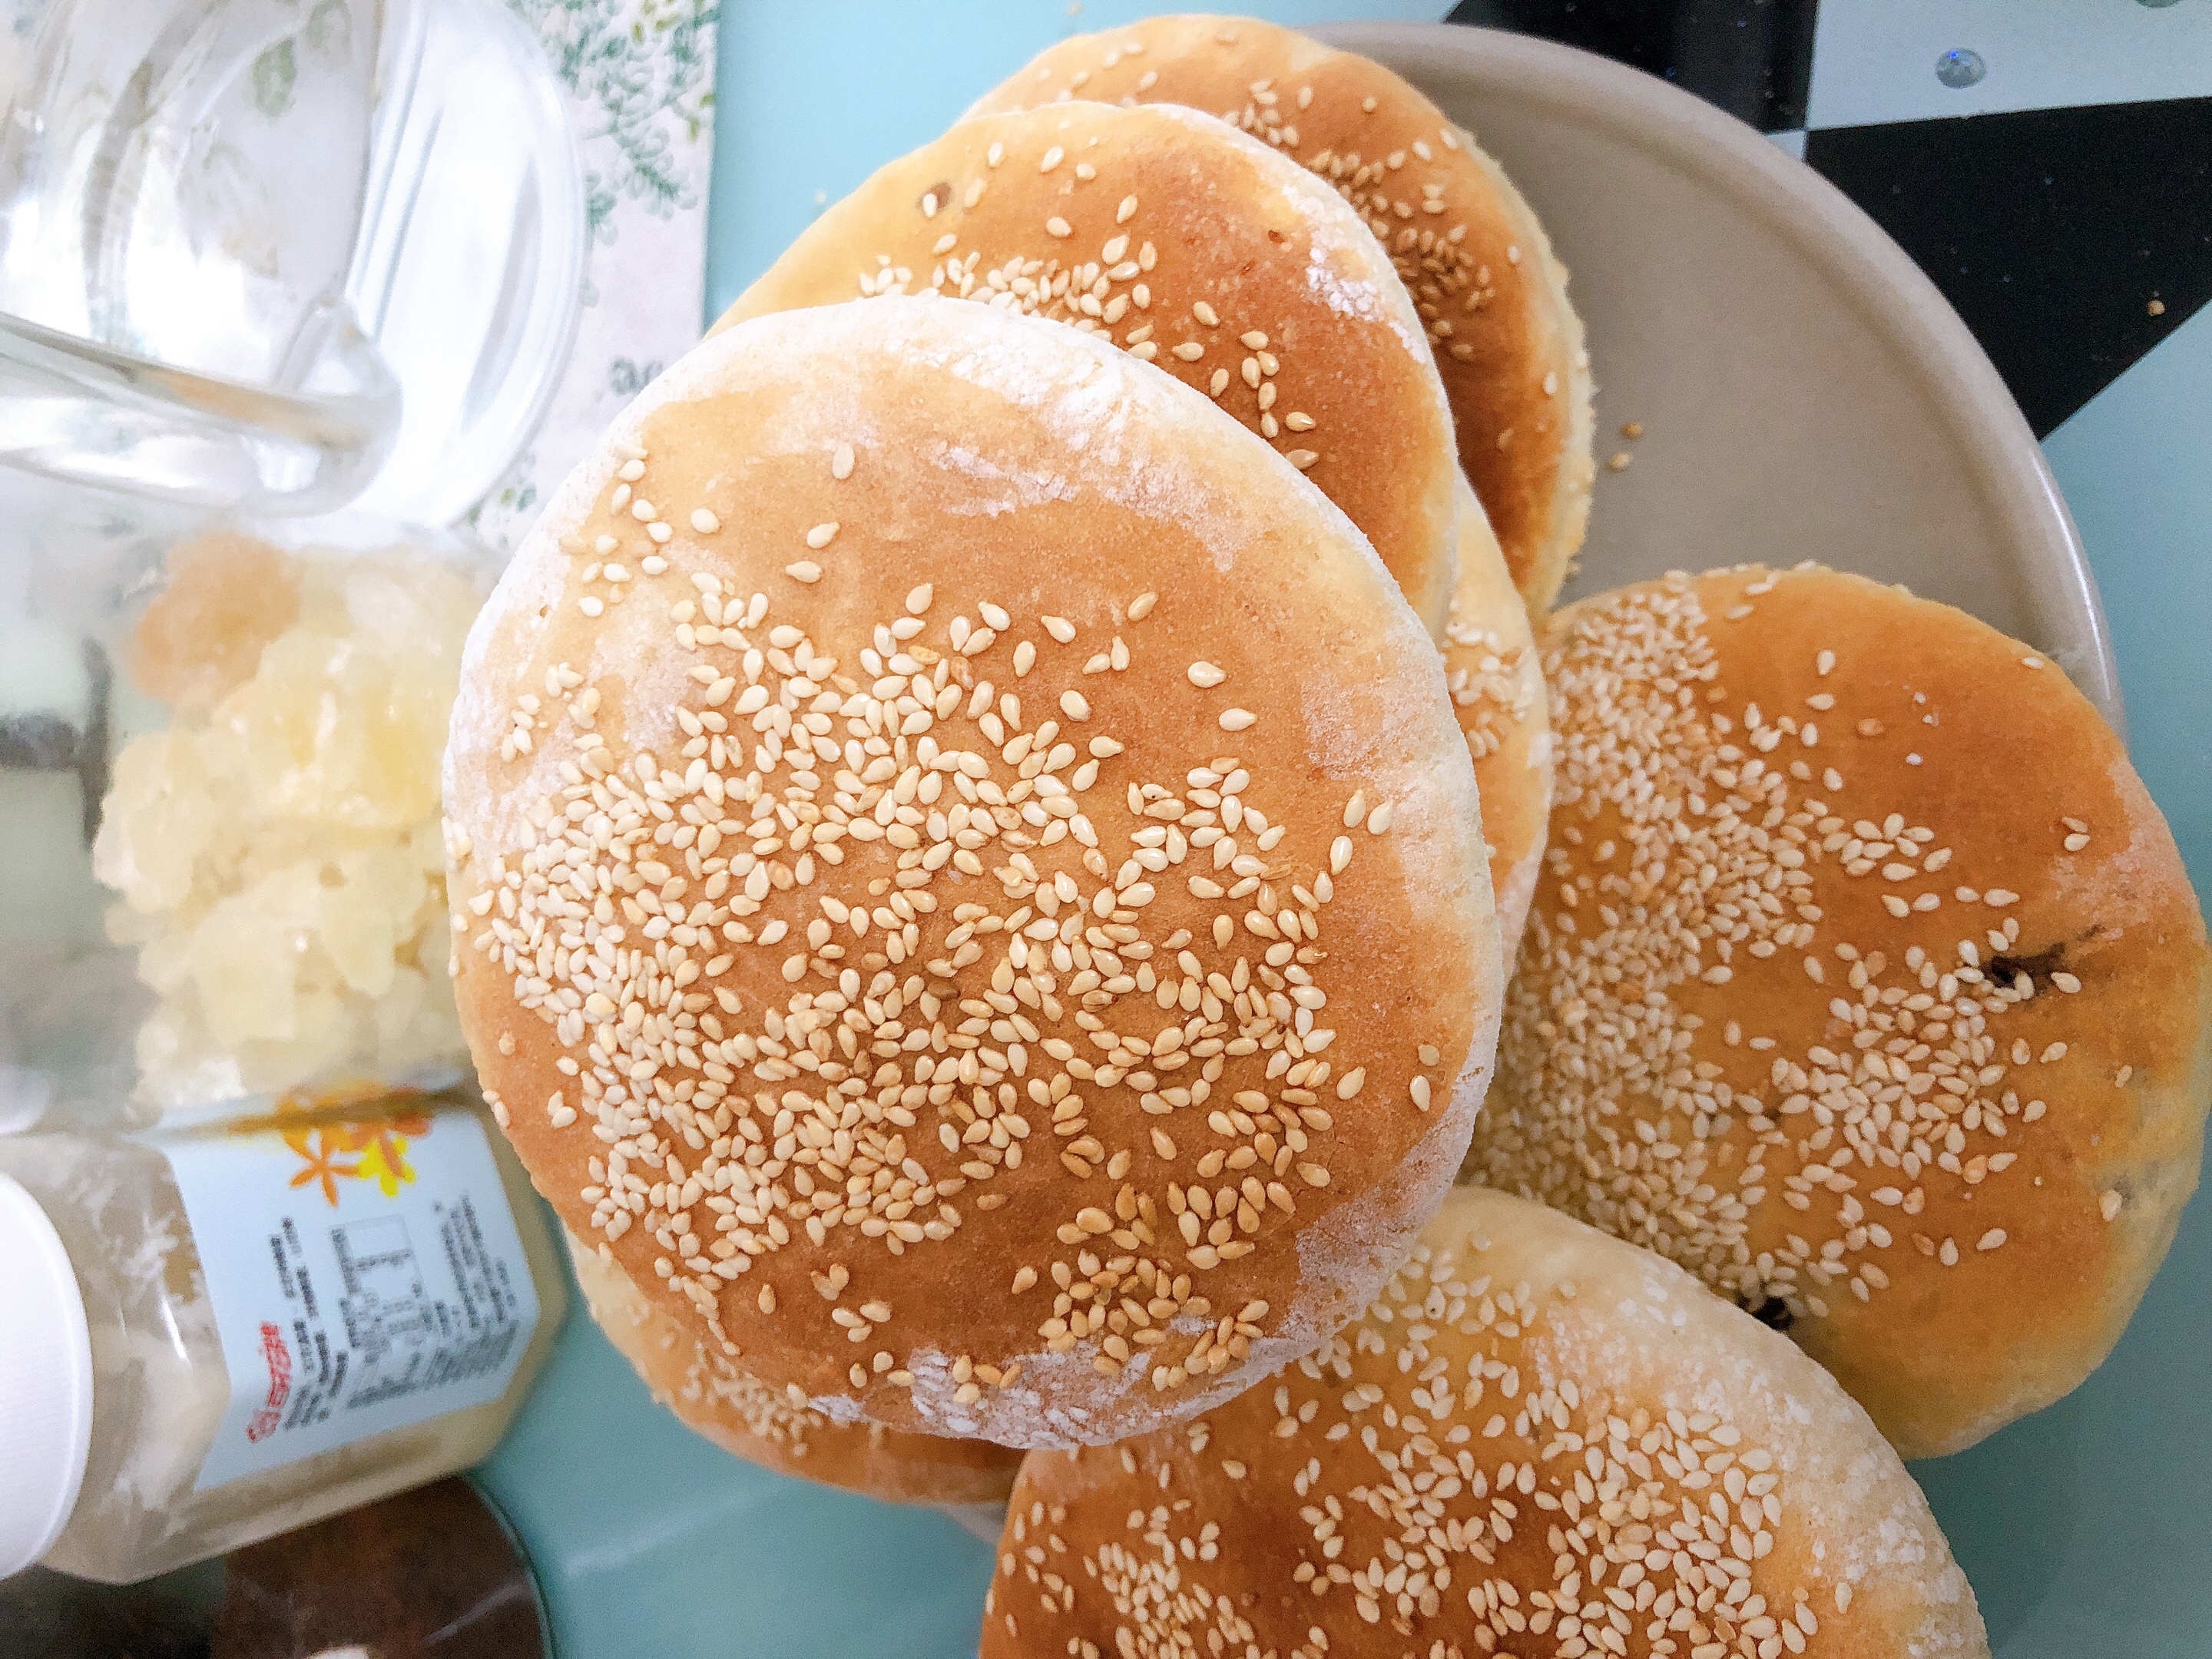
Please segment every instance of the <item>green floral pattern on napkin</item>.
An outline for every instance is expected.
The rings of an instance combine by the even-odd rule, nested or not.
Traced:
[[[526,531],[545,498],[617,412],[700,334],[703,304],[707,195],[713,136],[716,0],[507,0],[513,10],[538,34],[566,89],[582,151],[591,240],[582,314],[569,367],[532,445],[473,516],[479,532],[499,547],[510,547]]]

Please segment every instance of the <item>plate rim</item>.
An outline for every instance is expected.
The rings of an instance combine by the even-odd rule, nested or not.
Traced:
[[[1957,313],[1917,263],[1841,190],[1749,125],[1660,77],[1577,47],[1501,30],[1449,22],[1354,21],[1319,26],[1308,32],[1326,44],[1375,58],[1429,93],[1421,69],[1444,58],[1468,78],[1629,139],[1684,174],[1717,185],[1795,245],[1910,368],[1971,459],[1984,496],[2004,513],[2003,539],[2027,586],[2045,648],[2125,740],[2126,728],[2118,666],[2098,587],[2078,532],[2039,443],[1999,374]]]

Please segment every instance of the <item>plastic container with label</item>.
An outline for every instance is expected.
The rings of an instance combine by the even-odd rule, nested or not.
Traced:
[[[565,1311],[564,1279],[538,1203],[505,1143],[473,1103],[447,1097],[404,1100],[185,1134],[29,1133],[0,1139],[0,1577],[33,1560],[83,1578],[131,1583],[463,1469],[489,1452],[519,1407]]]

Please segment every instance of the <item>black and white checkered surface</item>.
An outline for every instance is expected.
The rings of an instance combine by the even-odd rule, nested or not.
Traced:
[[[1916,258],[1972,329],[2040,436],[2048,435],[2212,299],[2212,0],[1462,0],[1448,21],[1511,29],[1589,49],[1668,78],[1759,127],[1842,188]]]

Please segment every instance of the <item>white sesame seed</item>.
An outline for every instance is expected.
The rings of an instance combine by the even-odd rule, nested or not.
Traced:
[[[1370,834],[1377,836],[1386,833],[1390,827],[1395,811],[1395,802],[1385,801],[1376,806],[1370,813],[1366,820],[1366,827]]]
[[[1077,691],[1071,690],[1063,693],[1059,701],[1059,705],[1062,711],[1069,719],[1079,721],[1088,720],[1091,712],[1087,701]]]
[[[603,614],[605,608],[604,602],[595,596],[586,595],[578,600],[578,610],[586,617],[597,617]]]
[[[1076,629],[1072,623],[1064,618],[1054,616],[1044,616],[1040,619],[1048,635],[1057,642],[1066,644],[1072,642],[1075,636]]]
[[[1231,708],[1222,712],[1218,718],[1218,725],[1224,731],[1240,732],[1248,729],[1255,724],[1257,717],[1252,712],[1238,708]]]
[[[2123,1201],[2121,1194],[2117,1189],[2107,1189],[2100,1195],[2100,1208],[2103,1219],[2109,1223],[2117,1218],[2122,1206]]]
[[[799,562],[784,567],[784,574],[802,584],[812,584],[819,580],[822,572],[820,566],[811,562]]]
[[[1131,195],[1124,198],[1119,205],[1116,214],[1116,224],[1126,224],[1136,211],[1139,204],[1137,197]]]
[[[836,521],[827,521],[815,526],[809,531],[805,538],[807,546],[811,550],[818,550],[826,547],[836,536],[841,526]]]
[[[713,534],[721,528],[720,518],[711,510],[702,507],[694,509],[690,515],[690,523],[696,532],[704,534]]]
[[[1056,239],[1066,239],[1073,234],[1072,228],[1065,218],[1054,215],[1046,221],[1045,228],[1048,234]]]
[[[833,453],[831,469],[833,478],[841,481],[849,478],[854,470],[855,457],[853,447],[848,444],[840,444]]]
[[[1039,170],[1041,173],[1049,173],[1064,158],[1064,150],[1061,146],[1054,145],[1047,150],[1041,161]]]
[[[1128,620],[1133,623],[1145,619],[1151,612],[1157,602],[1158,597],[1156,592],[1148,591],[1139,595],[1128,606],[1127,613]]]
[[[905,609],[911,615],[920,617],[927,611],[933,599],[933,585],[924,584],[913,588],[905,598]]]
[[[1226,677],[1223,670],[1210,662],[1201,660],[1193,662],[1187,670],[1187,676],[1193,684],[1202,689],[1212,688],[1223,683]]]
[[[1992,1251],[2002,1246],[2007,1239],[2007,1234],[2003,1229],[1990,1229],[1978,1239],[1977,1249],[1983,1252]]]

